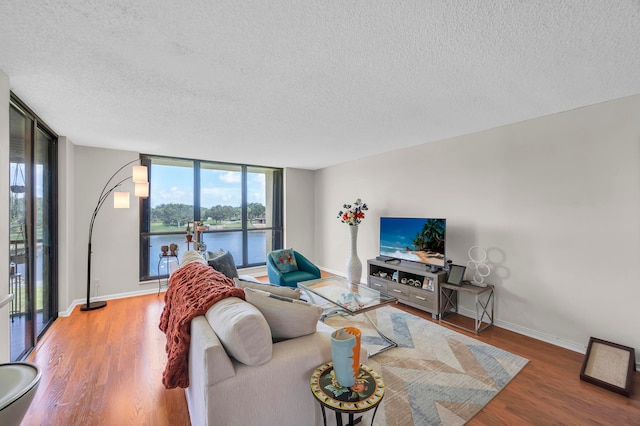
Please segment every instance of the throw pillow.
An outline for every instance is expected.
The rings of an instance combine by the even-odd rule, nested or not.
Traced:
[[[236,297],[230,297],[216,303],[206,312],[205,317],[211,326],[229,355],[244,364],[253,366],[264,364],[272,358],[272,345],[271,334],[268,323],[258,309],[252,305]]]
[[[280,250],[272,251],[270,254],[274,263],[278,269],[282,273],[286,273],[298,270],[298,267],[293,249],[284,249]]]
[[[208,263],[212,268],[220,272],[226,276],[231,279],[237,278],[238,274],[233,257],[229,251],[227,253],[209,260]]]
[[[250,288],[264,291],[272,293],[277,295],[294,299],[299,300],[300,298],[300,289],[290,287],[282,286],[278,286],[266,283],[262,283],[253,281],[247,281],[240,278],[234,278],[235,286],[243,289]]]
[[[186,264],[194,262],[205,264],[207,263],[203,256],[197,251],[193,250],[192,250],[185,252],[181,259],[180,266],[186,265]]]
[[[206,252],[209,260],[214,258],[225,254],[225,252],[223,249],[219,249],[215,251],[208,251]]]
[[[275,339],[287,339],[294,338],[310,334],[316,332],[317,324],[324,310],[319,306],[267,292],[250,288],[245,288],[245,293],[246,301],[257,307],[264,316],[271,330],[272,337]]]

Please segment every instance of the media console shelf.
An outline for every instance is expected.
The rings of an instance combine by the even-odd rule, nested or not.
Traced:
[[[446,273],[442,271],[433,273],[427,270],[428,266],[413,262],[403,261],[395,259],[386,261],[371,258],[367,262],[367,283],[369,287],[389,295],[395,296],[399,302],[430,313],[434,319],[438,319],[442,309],[442,305],[440,293],[440,284],[445,283]]]

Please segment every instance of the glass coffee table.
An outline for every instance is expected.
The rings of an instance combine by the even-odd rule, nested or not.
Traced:
[[[330,316],[342,313],[353,316],[363,314],[374,328],[380,337],[386,341],[388,345],[381,348],[375,352],[368,355],[373,356],[397,346],[398,344],[383,334],[369,316],[367,312],[385,305],[397,302],[397,298],[381,293],[378,291],[365,286],[351,283],[343,277],[329,277],[319,279],[306,281],[298,283],[298,287],[304,290],[310,297],[311,301],[315,303],[314,296],[318,296],[327,301],[332,305],[330,308],[326,309],[321,318],[323,320]]]

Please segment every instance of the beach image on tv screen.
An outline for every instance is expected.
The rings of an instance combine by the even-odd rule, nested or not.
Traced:
[[[381,218],[380,225],[380,255],[438,266],[444,266],[445,260],[445,239],[446,219],[401,218]]]

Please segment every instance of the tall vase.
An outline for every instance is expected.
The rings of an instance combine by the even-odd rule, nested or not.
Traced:
[[[345,327],[337,330],[331,334],[331,345],[334,374],[337,381],[342,387],[349,387],[354,385],[358,375],[360,365],[361,331],[355,327]]]
[[[357,242],[358,226],[353,226],[349,225],[350,236],[351,244],[350,255],[347,261],[346,268],[347,280],[352,283],[359,284],[361,280],[362,268],[362,263],[358,257],[357,250]]]

